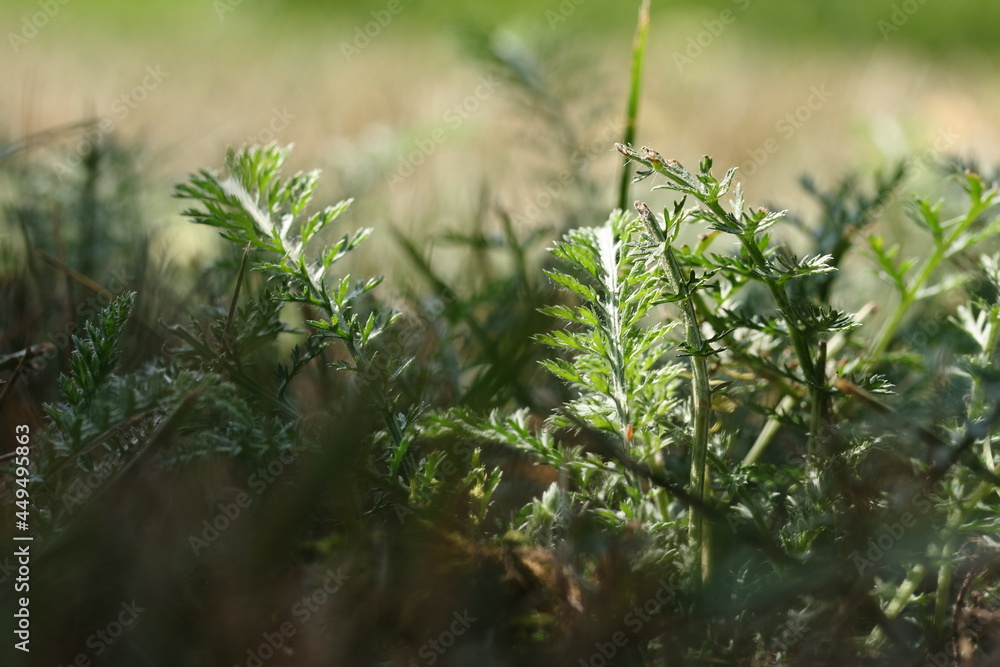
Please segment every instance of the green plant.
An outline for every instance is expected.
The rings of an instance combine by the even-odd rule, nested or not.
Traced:
[[[135,461],[150,453],[152,447],[168,428],[176,427],[178,415],[196,409],[197,399],[204,398],[208,386],[204,376],[181,369],[149,365],[123,375],[116,373],[120,357],[120,341],[126,329],[136,294],[129,292],[115,298],[89,322],[84,323],[82,336],[74,335],[69,372],[59,376],[60,401],[44,406],[50,422],[41,437],[35,460],[34,516],[44,530],[55,532],[63,530],[75,511],[112,486]],[[192,432],[188,448],[199,449],[197,433]],[[213,397],[217,398],[228,388],[223,385]],[[214,448],[201,446],[203,453]]]
[[[963,185],[969,200],[968,208],[955,216],[943,218],[943,200],[933,203],[927,199],[918,199],[915,203],[914,220],[931,235],[931,253],[921,261],[915,258],[900,261],[896,259],[899,245],[887,246],[881,234],[868,235],[869,246],[886,279],[898,293],[899,300],[876,338],[872,341],[869,356],[873,361],[879,360],[889,348],[903,320],[919,301],[956,288],[969,278],[968,274],[956,273],[932,283],[935,273],[944,262],[965,254],[973,247],[996,236],[1000,231],[1000,218],[986,216],[997,204],[998,192],[996,187],[989,187],[976,173],[966,172]]]
[[[423,408],[420,402],[405,404],[398,385],[409,362],[398,343],[382,346],[382,339],[401,315],[368,300],[370,292],[381,282],[381,277],[352,282],[350,275],[334,279],[329,270],[369,236],[371,228],[359,229],[326,246],[318,242],[324,230],[348,208],[349,200],[307,215],[320,172],[297,173],[283,181],[279,172],[290,151],[273,145],[247,148],[227,154],[225,173],[201,172],[176,190],[179,197],[195,200],[200,206],[184,212],[195,222],[219,228],[226,239],[247,247],[228,315],[215,321],[211,337],[178,327],[172,328],[209,367],[221,371],[294,418],[297,414],[284,395],[294,377],[335,342],[339,342],[347,356],[329,365],[354,374],[369,403],[381,416],[383,432],[374,434],[371,466],[377,484],[370,492],[370,512],[386,511],[401,519],[438,501],[445,469],[442,451],[421,455],[417,450],[415,420]],[[309,330],[303,343],[293,348],[290,361],[277,367],[278,387],[265,387],[247,374],[243,358],[264,340],[272,340],[281,333],[301,333],[280,320],[281,309],[289,304],[302,309]],[[474,500],[469,515],[482,522],[500,473],[481,465],[478,450],[470,452],[459,488],[467,491]],[[251,250],[259,251],[251,268],[264,274],[273,286],[239,310],[237,306],[244,269]]]
[[[322,340],[338,340],[344,345],[353,361],[345,365],[365,377],[390,429],[399,440],[391,400],[385,394],[385,386],[372,387],[370,383],[384,378],[374,365],[374,342],[395,317],[370,311],[365,318],[362,298],[380,283],[378,278],[352,282],[349,275],[335,280],[328,275],[328,270],[367,238],[372,229],[363,228],[344,236],[335,243],[315,249],[312,240],[347,209],[351,201],[346,200],[311,214],[306,214],[317,184],[319,172],[297,173],[285,181],[280,180],[280,170],[290,151],[273,145],[228,152],[225,175],[202,171],[177,189],[177,196],[197,201],[202,207],[184,211],[194,222],[219,228],[224,238],[262,253],[252,268],[263,272],[278,285],[268,296],[276,303],[300,304],[321,314],[324,318],[306,320]],[[221,359],[240,347],[227,340],[233,328],[232,318],[238,296],[238,283],[230,314],[219,337]],[[307,351],[307,356],[317,354],[323,347],[314,343]],[[272,322],[277,313],[272,309],[265,321]],[[301,359],[293,363],[293,369],[304,365]],[[255,335],[261,327],[254,327],[249,335]],[[252,317],[257,308],[244,313]]]
[[[674,572],[680,555],[681,579],[697,605],[721,605],[710,598],[725,589],[733,603],[723,615],[735,624],[706,623],[705,633],[733,649],[759,605],[777,627],[807,628],[821,646],[827,634],[852,633],[886,656],[933,648],[943,635],[963,552],[996,525],[989,517],[998,497],[991,442],[1000,413],[995,390],[996,306],[978,297],[951,320],[976,344],[970,353],[958,356],[943,372],[969,387],[968,413],[903,427],[906,417],[877,394],[892,395],[881,356],[886,336],[905,320],[895,309],[876,338],[864,336],[862,318],[834,307],[838,295],[830,276],[864,237],[860,230],[874,223],[904,177],[900,168],[876,182],[875,194],[848,201],[852,183],[825,198],[827,216],[811,238],[821,252],[799,258],[770,234],[785,213],[747,207],[737,185],[729,209],[722,203],[733,182],[734,170],[717,180],[706,157],[696,174],[650,150],[618,145],[619,152],[643,166],[639,179],[657,175],[684,197],[660,219],[638,201],[638,220],[618,211],[601,227],[570,230],[551,252],[561,263],[547,274],[572,297],[545,310],[566,326],[538,337],[557,353],[542,364],[571,387],[574,395],[541,426],[532,427],[528,413],[478,415],[464,409],[431,415],[427,432],[497,442],[529,453],[560,472],[559,480],[515,516],[510,526],[544,544],[575,543],[584,525],[597,521],[612,544],[638,529],[654,547],[630,562],[631,568]],[[966,175],[969,208],[948,223],[926,222],[935,208],[922,203],[917,209],[937,244],[914,283],[905,283],[906,267],[895,269],[904,312],[919,300],[916,294],[942,260],[995,236],[991,193],[977,176]],[[859,632],[843,609],[822,600],[839,589],[851,591],[850,608],[860,609],[872,623]],[[992,295],[997,261],[988,254],[973,262],[983,277],[973,292]],[[683,223],[709,227],[694,248],[676,243]],[[903,617],[925,629],[927,641],[913,648],[899,625]],[[676,502],[689,507],[689,541],[682,540]],[[920,583],[934,572],[937,580],[933,604],[918,592]],[[712,253],[712,244],[728,235],[738,244],[734,254]],[[941,282],[928,298],[969,282],[969,277]],[[748,426],[757,412],[769,417],[755,438]],[[585,559],[576,563],[584,577],[598,565]],[[802,661],[815,654],[802,643],[794,652]],[[844,648],[832,659],[852,661],[859,656]],[[897,267],[883,253],[875,255],[883,269]],[[678,473],[678,459],[690,462],[686,479]],[[891,530],[891,548],[871,547],[888,539],[880,531]],[[783,443],[782,451],[766,451],[775,440]],[[784,591],[776,602],[769,586]],[[981,456],[969,450],[981,442]],[[892,485],[877,483],[886,474]]]
[[[711,395],[707,358],[715,352],[711,346],[712,339],[705,340],[695,309],[694,295],[699,283],[705,279],[684,274],[672,247],[681,227],[683,203],[676,206],[673,216],[665,218],[666,228],[662,227],[646,205],[638,201],[634,204],[644,225],[647,253],[655,258],[675,300],[679,305],[685,332],[685,350],[691,361],[691,388],[693,421],[691,439],[692,456],[690,483],[694,495],[703,503],[709,503],[710,472],[708,465],[709,434],[712,418]],[[695,514],[691,520],[691,532],[699,555],[695,578],[704,581],[709,577],[711,565],[710,527],[705,517]]]
[[[101,307],[77,312],[80,325],[64,347],[62,376],[47,389],[46,428],[32,430],[32,523],[42,534],[30,586],[47,625],[66,631],[65,645],[41,647],[43,662],[66,663],[125,596],[157,610],[120,646],[185,647],[161,659],[181,664],[247,663],[246,637],[272,639],[301,600],[313,620],[284,638],[283,658],[354,664],[414,664],[450,636],[456,651],[441,662],[498,660],[510,664],[732,664],[851,665],[938,664],[951,651],[960,667],[994,662],[1000,604],[1000,478],[994,437],[1000,432],[1000,221],[996,186],[972,169],[906,207],[893,205],[911,187],[901,166],[867,181],[848,178],[828,189],[803,181],[820,206],[815,220],[747,206],[734,169],[717,178],[708,157],[693,171],[648,149],[617,145],[627,160],[617,195],[626,203],[631,170],[680,196],[659,215],[641,201],[596,226],[577,226],[605,206],[578,156],[588,123],[570,118],[564,82],[522,45],[494,40],[479,46],[554,135],[545,168],[568,166],[563,202],[547,212],[561,231],[543,260],[534,251],[548,232],[525,229],[491,198],[498,183],[488,183],[473,225],[436,238],[467,252],[455,272],[434,262],[418,239],[396,236],[429,290],[410,288],[399,313],[377,278],[355,280],[343,273],[372,230],[336,232],[350,201],[310,211],[319,173],[281,174],[290,150],[272,145],[228,151],[222,171],[200,171],[176,189],[192,221],[217,229],[228,242],[201,278],[187,322],[168,319],[165,336],[146,313],[177,313],[178,303],[142,280],[117,298],[101,285],[108,265],[130,250],[110,228],[107,247],[80,247],[99,215],[110,214],[101,185],[109,162],[94,154],[62,189],[48,191],[42,179],[7,211],[20,223],[25,248],[58,269],[51,276],[19,268],[3,276],[46,297],[9,306],[48,324],[73,313],[75,281],[100,295]],[[25,326],[3,338],[1,409],[21,408],[17,378],[29,360],[56,349]],[[643,2],[633,55],[626,137],[634,137],[648,5]],[[67,201],[76,202],[65,254],[45,227]],[[911,237],[928,240],[926,254],[905,258]],[[226,618],[225,633],[190,633],[219,618]],[[891,304],[877,288],[880,277],[893,287]],[[22,159],[28,142],[0,153]],[[323,569],[338,589],[314,583]],[[454,637],[458,617],[476,620]],[[192,550],[191,539],[221,532]]]

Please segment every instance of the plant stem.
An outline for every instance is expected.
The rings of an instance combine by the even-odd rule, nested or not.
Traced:
[[[624,339],[624,326],[621,313],[621,291],[618,274],[618,264],[619,244],[624,242],[616,238],[611,227],[601,227],[597,234],[600,259],[605,282],[604,289],[607,294],[607,302],[604,307],[608,315],[606,324],[608,340],[607,351],[612,368],[611,381],[611,397],[615,404],[620,432],[624,434],[625,429],[631,421],[626,375],[626,365],[625,352],[621,344]]]
[[[779,312],[788,324],[789,335],[803,374],[804,382],[809,386],[815,386],[816,373],[808,343],[804,334],[798,327],[799,319],[783,288],[774,277],[771,265],[758,246],[753,233],[739,235],[740,242],[750,258],[761,272],[761,278],[770,292]],[[716,202],[704,202],[714,214],[724,221],[736,222],[732,215],[727,212]]]
[[[826,370],[827,348],[826,341],[820,340],[818,344],[819,352],[815,370],[814,384],[811,389],[812,401],[808,452],[810,456],[815,457],[819,454],[817,450],[817,442],[821,435],[821,430],[826,427],[826,401],[827,397],[823,388],[826,382]]]
[[[940,633],[944,628],[945,619],[948,610],[954,566],[952,558],[955,548],[957,535],[967,518],[984,499],[997,488],[992,484],[981,481],[965,502],[952,509],[947,523],[945,538],[940,552],[941,564],[938,574],[937,591],[934,613],[934,626]],[[985,365],[991,360],[995,352],[1000,330],[997,326],[998,309],[993,308],[989,315],[991,322],[986,347],[982,350],[979,361]],[[981,377],[976,376],[973,382],[972,401],[970,408],[970,419],[979,419],[985,411],[985,387]],[[984,439],[984,453],[987,467],[992,471],[993,464],[992,453],[989,447],[989,435]]]
[[[233,295],[231,301],[226,323],[221,339],[220,352],[220,356],[224,355],[229,351],[230,335],[233,322],[246,269],[248,259],[252,244],[248,242],[243,254]]]
[[[914,303],[920,298],[919,293],[941,263],[950,256],[952,249],[966,231],[990,205],[991,199],[980,202],[975,202],[966,214],[954,227],[947,237],[936,238],[933,252],[925,259],[918,276],[900,293],[900,300],[892,314],[882,327],[877,338],[873,342],[866,358],[873,362],[877,362],[887,349],[900,325]]]
[[[777,417],[789,415],[798,401],[797,396],[784,395],[774,411],[774,417],[769,418],[752,446],[742,461],[741,466],[746,467],[756,464],[782,425]]]
[[[933,620],[933,627],[939,635],[944,629],[947,613],[951,600],[951,593],[952,577],[954,565],[952,561],[955,547],[957,529],[957,525],[954,530],[950,530],[948,537],[942,545],[940,554],[941,564],[938,572],[937,589],[935,600]],[[953,518],[958,519],[962,518],[960,512],[953,512]]]
[[[389,393],[389,389],[386,385],[376,387],[373,379],[376,374],[372,373],[374,366],[373,362],[359,342],[354,327],[349,324],[349,319],[346,315],[329,297],[326,293],[322,291],[322,295],[329,318],[336,318],[347,325],[350,331],[350,336],[340,337],[351,356],[355,361],[356,372],[359,373],[375,407],[381,413],[388,432],[394,444],[398,446],[404,442],[405,434],[396,419],[396,414]]]
[[[787,324],[789,337],[801,370],[802,381],[809,388],[810,394],[812,421],[808,438],[808,451],[811,457],[815,456],[816,444],[822,415],[823,381],[818,374],[812,357],[806,328],[800,326],[802,318],[789,299],[784,287],[767,258],[759,247],[757,238],[758,224],[744,224],[742,211],[738,211],[735,215],[725,210],[718,201],[728,186],[722,186],[710,173],[711,162],[703,163],[701,174],[697,180],[675,161],[667,162],[656,152],[646,148],[637,151],[629,146],[618,144],[615,148],[627,157],[638,161],[670,180],[674,185],[670,187],[697,199],[715,219],[718,228],[727,231],[738,238],[746,255],[757,270],[757,279],[765,284],[771,295],[779,313]]]
[[[934,618],[935,627],[939,630],[943,629],[944,618],[950,599],[951,576],[953,571],[953,565],[949,560],[953,555],[956,538],[967,517],[985,497],[992,493],[995,487],[989,483],[981,482],[967,499],[950,513],[944,531],[942,546],[939,552],[941,561],[938,577],[938,588],[935,601]],[[915,565],[886,608],[885,615],[890,619],[894,619],[911,600],[920,582],[925,576],[927,568],[925,563],[921,562]],[[869,636],[869,643],[875,642],[883,636],[877,627]]]
[[[760,271],[760,279],[766,286],[771,294],[779,312],[788,324],[791,341],[802,371],[804,383],[812,388],[815,384],[815,376],[814,364],[804,332],[799,329],[799,318],[782,286],[775,277],[773,268],[758,246],[755,236],[755,230],[749,229],[743,233],[735,234],[752,262]],[[703,183],[697,188],[680,174],[673,172],[659,154],[647,148],[638,151],[628,146],[619,144],[615,146],[620,153],[649,167],[677,185],[679,191],[690,194],[699,200],[724,227],[731,229],[745,229],[743,223],[722,207],[706,188]]]
[[[770,418],[761,431],[750,450],[745,456],[741,464],[743,467],[755,464],[758,461],[780,427],[780,422],[776,417],[788,415],[798,400],[798,396],[786,392],[775,409],[775,417]],[[826,358],[837,355],[847,342],[847,338],[842,332],[832,338],[827,346]],[[856,316],[859,321],[863,320],[874,308],[873,304],[868,304]]]
[[[926,565],[921,561],[912,568],[904,581],[897,589],[895,597],[890,601],[885,610],[885,616],[890,620],[895,619],[909,601],[926,574]],[[868,638],[869,645],[877,642],[885,635],[877,625],[871,632]]]
[[[692,296],[680,266],[664,232],[648,207],[638,200],[635,205],[651,237],[662,244],[663,254],[658,259],[672,290],[678,297],[687,343],[691,349],[692,389],[694,420],[692,447],[691,487],[695,496],[703,505],[708,504],[709,490],[709,471],[707,463],[709,433],[712,415],[711,398],[707,363],[705,358],[706,346],[696,315]],[[705,584],[711,573],[711,525],[699,510],[693,510],[691,515],[690,534],[696,549],[695,580]]]
[[[638,110],[641,97],[641,88],[644,56],[646,47],[649,24],[649,10],[650,0],[643,0],[639,12],[639,16],[633,45],[630,78],[630,88],[626,114],[626,124],[623,142],[626,146],[634,143],[636,133]],[[629,190],[631,179],[629,162],[623,164],[619,193],[619,199],[618,208],[624,211],[627,207]]]
[[[818,372],[817,367],[813,362],[808,341],[804,333],[798,327],[798,317],[783,287],[773,276],[770,263],[758,247],[754,231],[738,235],[744,249],[761,272],[761,278],[768,288],[780,313],[788,325],[788,333],[800,365],[805,383],[810,388],[811,422],[807,450],[810,457],[814,457],[816,453],[816,443],[822,415],[822,375],[825,364],[825,350],[821,351],[821,365]],[[724,221],[739,223],[716,202],[706,202],[710,210]]]

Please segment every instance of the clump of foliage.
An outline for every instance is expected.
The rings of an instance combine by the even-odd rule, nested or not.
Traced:
[[[967,587],[992,581],[981,561],[996,562],[996,473],[990,441],[1000,413],[995,393],[995,302],[975,296],[948,321],[977,343],[971,354],[956,355],[944,372],[970,391],[958,415],[913,421],[891,405],[893,361],[904,357],[896,333],[916,303],[974,280],[993,295],[997,256],[983,254],[970,273],[934,278],[941,263],[996,236],[996,191],[971,172],[962,177],[968,204],[956,216],[942,220],[942,205],[917,200],[915,220],[929,231],[934,249],[913,274],[917,261],[899,262],[877,234],[857,234],[903,176],[901,171],[879,183],[877,196],[861,196],[855,216],[830,216],[816,238],[834,251],[797,257],[769,236],[785,213],[747,206],[737,185],[729,209],[722,203],[734,184],[735,169],[717,180],[706,157],[696,174],[648,149],[617,148],[642,168],[639,178],[658,176],[684,197],[659,218],[637,201],[638,219],[619,210],[602,227],[571,230],[552,250],[564,264],[549,277],[569,291],[571,302],[546,309],[567,326],[539,338],[560,353],[544,365],[573,388],[575,397],[533,429],[527,411],[481,417],[459,409],[434,417],[433,432],[499,441],[560,472],[550,488],[515,517],[511,525],[543,544],[576,546],[582,525],[596,525],[612,543],[640,533],[645,547],[631,556],[628,568],[680,581],[682,593],[660,610],[676,622],[703,624],[699,637],[715,637],[718,658],[846,665],[871,659],[897,660],[946,648],[963,613],[952,573],[963,570]],[[861,315],[839,310],[830,275],[860,237],[900,296],[875,336],[865,333]],[[704,659],[704,645],[651,641],[644,665]],[[572,567],[595,590],[601,588],[599,554],[578,552]],[[682,223],[707,228],[695,248],[676,245]],[[736,242],[735,254],[712,250],[727,236]],[[991,585],[978,594],[980,603],[996,595]],[[837,642],[846,635],[865,639],[854,646]],[[690,474],[685,477],[676,459],[690,461]],[[793,628],[795,641],[774,641]],[[850,205],[843,192],[836,202],[841,211]],[[752,442],[744,436],[748,428],[760,431]],[[793,288],[809,281],[823,289]],[[712,620],[695,619],[711,608]]]
[[[353,278],[343,268],[373,230],[333,231],[349,214],[350,200],[311,210],[320,172],[281,173],[291,149],[270,145],[228,151],[222,170],[200,170],[175,190],[192,222],[215,228],[228,243],[185,321],[154,322],[140,285],[114,292],[63,266],[102,298],[68,330],[59,378],[45,395],[24,393],[25,363],[55,347],[20,333],[0,355],[6,377],[0,405],[45,403],[31,440],[31,522],[40,537],[35,585],[46,631],[63,639],[43,648],[46,660],[68,664],[129,598],[150,609],[127,641],[168,664],[256,664],[267,651],[285,664],[465,664],[478,661],[530,665],[790,664],[797,665],[994,664],[1000,647],[1000,478],[992,442],[1000,421],[1000,221],[997,186],[970,169],[954,173],[939,202],[917,197],[898,224],[926,241],[926,253],[906,258],[885,225],[906,187],[904,166],[877,177],[869,188],[850,178],[828,191],[806,181],[822,212],[815,222],[747,204],[733,168],[718,178],[708,157],[694,171],[649,149],[619,143],[616,150],[645,178],[678,196],[660,215],[638,200],[633,211],[574,209],[541,262],[528,250],[544,236],[525,232],[503,213],[499,237],[480,229],[450,238],[485,255],[499,250],[510,261],[467,268],[468,292],[445,280],[412,239],[397,238],[433,291],[392,307],[380,277]],[[531,69],[508,51],[484,53],[553,124],[561,113]],[[783,232],[790,223],[807,232],[795,252]],[[578,133],[566,131],[559,150],[577,150]],[[893,295],[869,304],[855,297],[860,291]],[[688,225],[700,232],[691,245],[679,242]],[[10,511],[11,475],[4,475],[3,498]],[[22,227],[32,207],[13,208]],[[99,182],[99,160],[85,169]],[[117,661],[126,642],[107,652]]]
[[[172,351],[120,372],[119,352],[136,294],[116,296],[77,335],[34,461],[34,519],[66,544],[82,538],[72,529],[129,487],[127,479],[229,459],[250,472],[242,492],[270,486],[269,494],[292,493],[282,508],[303,507],[325,488],[321,477],[300,474],[292,488],[260,475],[262,465],[308,457],[320,476],[349,461],[334,502],[307,510],[304,523],[285,528],[297,560],[330,564],[352,562],[391,547],[420,560],[411,539],[435,544],[423,581],[404,581],[421,600],[493,609],[490,624],[504,637],[504,648],[486,649],[486,634],[469,635],[469,648],[570,665],[601,649],[601,637],[630,628],[621,659],[651,665],[707,660],[804,664],[890,663],[952,650],[967,664],[989,651],[993,636],[981,619],[995,612],[997,481],[991,440],[999,417],[996,348],[1000,333],[1000,258],[986,247],[997,233],[996,191],[971,171],[962,175],[965,207],[918,201],[912,210],[933,244],[923,261],[902,261],[880,234],[866,230],[902,175],[877,182],[875,196],[859,195],[852,215],[828,215],[814,238],[822,252],[797,256],[771,236],[784,214],[746,205],[732,169],[718,180],[707,158],[694,173],[650,150],[618,145],[619,152],[640,165],[639,178],[656,178],[683,197],[660,217],[639,201],[634,214],[615,210],[604,225],[569,230],[554,244],[548,278],[563,290],[544,313],[559,324],[535,338],[551,351],[541,367],[566,384],[569,398],[545,415],[530,406],[483,411],[479,400],[433,408],[408,390],[413,365],[429,364],[393,334],[408,320],[371,297],[380,280],[332,276],[331,269],[369,235],[367,228],[322,241],[348,201],[308,213],[317,172],[280,176],[287,149],[253,146],[228,155],[223,172],[201,171],[177,190],[194,222],[214,226],[243,253],[229,296],[185,325],[171,325]],[[874,336],[862,325],[866,315],[838,308],[837,267],[854,247],[867,254],[899,295]],[[374,613],[354,619],[374,643],[347,653],[378,655],[399,640],[373,620],[389,612],[402,624],[421,624],[405,607],[390,611],[372,598],[408,561],[396,555],[383,563],[394,575],[361,567],[345,596]],[[954,352],[932,369],[899,335],[920,302],[963,291],[969,296],[937,325]],[[312,386],[318,365],[346,371],[354,381],[335,381],[327,395],[372,420],[350,420],[320,406],[336,435],[307,428],[299,385]],[[536,494],[496,505],[519,481],[502,477],[524,456],[550,479]],[[931,395],[895,396],[892,382],[918,383],[928,371],[940,375],[952,411],[924,409]],[[490,585],[433,592],[432,581],[485,576]],[[948,261],[980,252],[964,273],[939,271]],[[705,230],[694,247],[677,243],[686,223]],[[514,581],[528,602],[506,608],[504,588]],[[212,543],[202,534],[187,559],[196,564]],[[644,608],[647,621],[633,625],[632,608]],[[263,505],[249,510],[262,521],[269,514]],[[851,209],[842,193],[836,210]]]

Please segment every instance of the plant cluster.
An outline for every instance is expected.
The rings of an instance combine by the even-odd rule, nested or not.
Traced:
[[[93,291],[99,306],[80,312],[53,367],[63,371],[44,392],[26,364],[56,348],[20,332],[3,337],[1,408],[45,403],[31,454],[32,523],[39,534],[37,586],[48,629],[64,638],[42,651],[53,662],[67,662],[92,629],[78,619],[104,618],[133,596],[152,609],[133,640],[178,664],[250,663],[262,635],[284,664],[462,664],[490,660],[523,665],[787,664],[792,665],[994,664],[1000,644],[1000,477],[992,441],[1000,428],[1000,221],[997,186],[970,169],[954,170],[938,199],[902,203],[906,168],[878,175],[870,186],[849,178],[827,192],[805,180],[821,214],[811,222],[747,203],[734,168],[717,177],[708,157],[694,171],[647,148],[615,145],[637,174],[619,193],[648,178],[677,197],[660,215],[642,201],[595,218],[592,203],[570,212],[542,261],[530,252],[546,232],[527,232],[501,211],[498,228],[448,236],[473,257],[456,279],[446,279],[414,239],[396,238],[432,294],[388,294],[379,277],[352,278],[347,268],[373,230],[334,231],[351,213],[349,200],[312,210],[319,171],[282,174],[290,149],[271,145],[229,151],[221,170],[201,170],[174,190],[191,222],[216,228],[227,245],[188,304],[156,290],[164,313],[188,316],[158,322],[141,280],[129,280],[117,296],[43,249],[57,244],[25,224],[41,208],[14,206],[26,251],[41,251],[61,265],[58,276]],[[550,124],[563,116],[532,64],[495,50],[485,53]],[[102,207],[98,157],[81,186],[90,216]],[[635,114],[646,24],[640,22],[630,103]],[[886,283],[893,298],[867,304],[856,295]],[[577,129],[566,127],[558,142],[563,153],[579,145]],[[903,246],[917,235],[928,251],[908,257]],[[5,279],[23,286],[38,272],[25,269]],[[574,188],[592,193],[582,170],[573,174]],[[9,511],[12,475],[1,489]],[[80,255],[97,272],[101,258]]]

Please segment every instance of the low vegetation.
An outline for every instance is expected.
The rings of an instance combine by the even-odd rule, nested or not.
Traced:
[[[448,273],[429,260],[421,241],[395,234],[424,290],[351,275],[348,268],[380,226],[353,228],[350,200],[314,207],[319,171],[285,173],[290,147],[248,145],[228,152],[220,169],[200,169],[174,190],[191,222],[216,229],[227,244],[214,261],[191,272],[157,262],[150,238],[124,222],[142,216],[142,185],[129,151],[102,141],[70,175],[56,175],[11,147],[19,166],[3,176],[18,187],[5,212],[0,406],[5,443],[27,426],[29,444],[3,450],[4,531],[26,516],[35,537],[31,580],[32,664],[85,664],[382,665],[989,665],[1000,659],[1000,477],[992,444],[1000,419],[1000,221],[996,177],[970,164],[903,165],[868,178],[847,178],[828,189],[804,179],[819,214],[809,218],[746,202],[735,168],[719,173],[708,156],[693,169],[632,142],[614,145],[634,179],[610,185],[627,206],[596,209],[597,190],[582,171],[566,184],[563,227],[530,232],[503,216],[442,237],[470,258]],[[677,198],[662,212],[651,210],[648,184]],[[9,575],[0,598],[7,618],[18,608]],[[643,45],[639,38],[630,99],[638,99]],[[927,191],[913,193],[915,171],[936,175]]]

